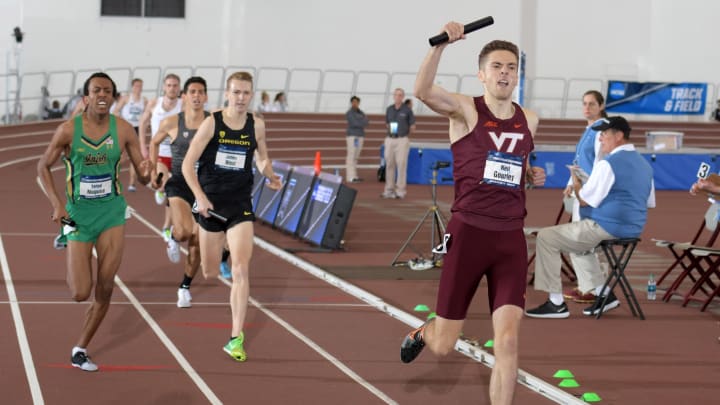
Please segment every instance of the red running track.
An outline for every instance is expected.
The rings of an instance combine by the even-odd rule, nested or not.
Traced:
[[[251,272],[252,303],[246,323],[248,363],[235,363],[220,350],[229,336],[228,286],[218,280],[196,280],[192,288],[194,307],[186,310],[175,307],[175,293],[181,278],[181,266],[168,263],[162,241],[154,230],[136,218],[128,221],[126,248],[110,312],[88,350],[101,368],[99,373],[85,373],[69,367],[70,349],[76,340],[87,304],[71,302],[65,280],[64,252],[51,249],[55,228],[47,219],[50,208],[35,181],[35,165],[49,138],[48,133],[10,138],[0,134],[0,166],[2,205],[0,233],[4,255],[0,308],[2,377],[0,385],[4,403],[90,404],[105,403],[256,403],[261,404],[488,403],[487,394],[490,370],[458,353],[441,360],[426,353],[410,366],[399,363],[398,345],[409,326],[260,248],[255,249]],[[559,368],[572,369],[582,387],[566,391],[576,396],[588,391],[598,392],[604,403],[709,403],[720,395],[718,385],[717,304],[707,314],[673,303],[641,302],[649,321],[635,321],[624,306],[597,321],[576,315],[582,307],[572,305],[573,317],[567,321],[525,320],[522,327],[521,368],[556,386],[552,374]],[[368,182],[358,185],[359,194],[346,235],[349,251],[329,254],[300,253],[304,259],[338,273],[351,268],[350,281],[409,313],[416,303],[433,304],[437,270],[414,277],[388,276],[390,259],[427,206],[427,187],[411,187],[408,199],[399,202],[379,200],[380,184]],[[677,201],[680,207],[652,214],[672,215],[678,221],[650,229],[663,237],[682,237],[697,225],[691,212],[679,217],[683,212],[703,208],[695,199],[685,203],[684,195],[667,193],[659,201]],[[545,224],[555,211],[556,190],[537,190],[530,196],[528,224]],[[465,335],[489,340],[489,319],[482,289],[471,310]],[[646,244],[637,254],[638,270],[630,280],[641,285],[647,274],[668,261],[666,255]],[[150,191],[143,189],[127,196],[131,206],[152,224],[161,224],[162,212],[153,202]],[[301,245],[286,236],[260,225],[255,228],[259,236],[282,247]],[[551,401],[518,385],[516,404],[543,404]],[[528,289],[528,303],[539,303],[543,296]],[[441,201],[450,201],[451,188],[441,188]]]

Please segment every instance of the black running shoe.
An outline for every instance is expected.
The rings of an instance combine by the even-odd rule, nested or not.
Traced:
[[[533,309],[526,310],[525,312],[526,316],[536,318],[551,318],[558,319],[565,318],[569,317],[569,310],[565,302],[559,305],[556,305],[549,300],[548,300],[538,307]]]
[[[421,352],[425,345],[422,335],[427,322],[420,327],[410,332],[404,339],[401,345],[400,357],[403,363],[411,363]]]
[[[592,305],[583,310],[583,314],[588,316],[597,315],[601,311],[604,313],[608,311],[618,307],[620,303],[614,293],[610,292],[606,302],[603,307],[602,303],[605,298],[604,296],[599,296]]]
[[[98,370],[98,366],[94,363],[92,361],[88,355],[84,352],[78,350],[71,358],[71,362],[73,367],[79,368],[84,371],[94,372]]]

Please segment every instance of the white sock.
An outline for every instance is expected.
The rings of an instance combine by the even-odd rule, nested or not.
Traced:
[[[563,293],[550,293],[549,296],[550,301],[555,305],[562,305],[564,302],[564,298],[562,294]]]
[[[76,353],[81,352],[86,353],[86,350],[87,349],[76,346],[72,348],[72,354],[70,355],[74,356]]]
[[[609,294],[609,289],[607,286],[604,291],[602,286],[597,286],[599,287],[596,287],[594,292],[596,296],[605,296]]]

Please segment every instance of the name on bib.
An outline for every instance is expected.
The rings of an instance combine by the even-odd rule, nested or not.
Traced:
[[[522,157],[500,152],[489,152],[486,161],[483,180],[485,183],[497,185],[505,187],[515,188],[519,187],[522,179],[523,160]]]
[[[95,199],[107,197],[112,194],[112,178],[110,174],[104,175],[91,176],[85,175],[81,176],[79,191],[80,197],[86,199]]]
[[[244,148],[233,147],[225,145],[219,145],[216,155],[215,164],[217,168],[236,171],[241,171],[245,169],[246,158],[247,150]]]

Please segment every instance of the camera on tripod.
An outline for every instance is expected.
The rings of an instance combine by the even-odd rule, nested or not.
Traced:
[[[431,167],[432,170],[438,170],[444,168],[446,168],[450,166],[450,162],[448,161],[436,161]]]

